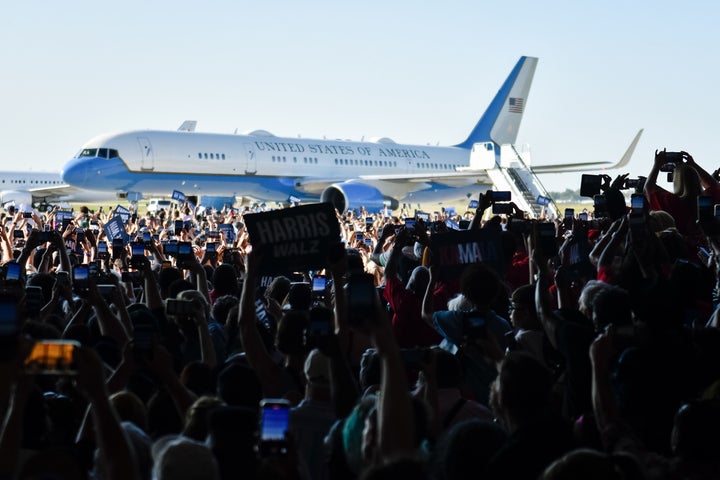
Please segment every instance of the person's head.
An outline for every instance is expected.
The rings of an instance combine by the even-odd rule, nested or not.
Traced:
[[[661,232],[668,229],[676,229],[676,224],[675,219],[668,212],[661,210],[654,210],[649,212],[647,219],[647,224],[650,230],[656,233]]]
[[[294,310],[301,310],[305,311],[309,310],[313,303],[311,284],[304,282],[295,282],[291,284],[287,299],[290,308]]]
[[[238,284],[236,272],[232,265],[224,263],[220,265],[213,271],[212,282],[214,289],[214,291],[218,296],[227,295],[239,296]]]
[[[474,419],[464,421],[452,426],[440,440],[435,450],[435,468],[438,478],[450,480],[468,480],[480,478],[479,474],[498,450],[503,446],[507,438],[507,433],[499,424],[488,421]]]
[[[673,185],[674,193],[679,197],[685,199],[693,199],[700,195],[702,191],[701,183],[699,176],[695,170],[687,164],[680,163],[676,165],[673,175]]]
[[[502,289],[500,278],[492,268],[482,263],[473,264],[465,268],[460,279],[460,289],[465,298],[471,302],[475,307],[481,310],[488,308],[498,296]]]
[[[547,412],[553,383],[550,371],[534,357],[526,353],[520,352],[509,352],[501,362],[498,375],[491,387],[490,404],[495,414],[511,432]]]
[[[544,470],[541,480],[572,480],[576,479],[599,480],[628,480],[639,477],[634,477],[624,470],[623,463],[614,461],[614,457],[598,451],[589,449],[578,449],[568,453],[557,459]]]
[[[147,411],[145,406],[138,396],[128,391],[121,391],[115,393],[110,396],[110,400],[118,414],[121,420],[131,422],[146,433],[148,427]]]
[[[597,280],[589,280],[584,286],[578,300],[578,310],[589,319],[592,319],[592,302],[594,298],[600,291],[610,287],[610,285],[604,282]]]
[[[196,395],[200,396],[215,393],[215,374],[212,368],[205,363],[198,361],[191,361],[184,366],[180,375],[180,381],[185,387]]]
[[[541,330],[542,326],[538,318],[535,303],[535,286],[529,284],[516,288],[511,295],[510,316],[509,320],[516,329],[535,330]]]
[[[430,279],[429,275],[429,271],[427,267],[422,266],[418,266],[413,269],[407,282],[406,289],[412,291],[416,295],[420,296],[424,296]]]
[[[285,310],[278,324],[276,336],[276,346],[278,350],[286,355],[304,355],[306,352],[304,337],[305,330],[308,325],[308,311]]]
[[[191,301],[195,303],[199,303],[203,308],[205,313],[205,317],[209,320],[210,316],[210,305],[204,295],[197,290],[183,290],[177,294],[177,298],[181,300],[186,300]]]
[[[257,409],[259,403],[262,398],[262,388],[259,380],[254,370],[248,366],[238,363],[231,363],[222,370],[218,376],[217,389],[218,396],[224,400],[229,406],[239,406]]]
[[[233,308],[238,306],[239,301],[237,297],[233,295],[223,295],[215,300],[212,306],[211,312],[211,316],[214,321],[219,324],[224,325],[226,324],[229,317],[229,313]]]
[[[290,290],[291,282],[288,278],[283,276],[278,276],[280,277],[275,277],[267,287],[265,291],[265,298],[271,298],[280,304],[281,304],[287,296]]]
[[[205,442],[209,430],[209,421],[211,412],[218,408],[226,405],[224,401],[218,397],[214,396],[202,396],[196,400],[187,411],[185,417],[185,423],[183,431],[183,435],[200,442]]]
[[[713,399],[684,403],[675,415],[672,437],[672,448],[674,453],[684,460],[692,461],[700,464],[715,463],[719,461],[717,453],[720,449],[720,401]]]
[[[220,479],[218,465],[210,449],[201,443],[180,437],[176,437],[169,440],[162,439],[154,444],[152,450],[154,462],[152,478],[158,480],[208,479],[209,480]]]
[[[170,295],[170,287],[175,281],[183,279],[183,275],[181,270],[174,267],[170,267],[161,269],[158,276],[158,284],[160,288],[162,298],[165,299],[169,297],[175,298],[175,295]]]
[[[592,312],[592,320],[595,327],[596,331],[602,331],[606,326],[611,324],[617,326],[627,326],[632,324],[632,313],[629,293],[625,290],[616,286],[611,286],[600,290],[594,295],[590,304],[590,308]]]

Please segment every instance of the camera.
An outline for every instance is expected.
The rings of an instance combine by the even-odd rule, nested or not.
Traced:
[[[166,313],[169,315],[188,315],[191,311],[192,305],[192,301],[188,300],[185,300],[168,298],[166,301]]]
[[[660,167],[659,171],[664,172],[673,172],[677,164],[683,162],[683,156],[681,152],[662,152],[662,156],[664,157],[664,163]]]

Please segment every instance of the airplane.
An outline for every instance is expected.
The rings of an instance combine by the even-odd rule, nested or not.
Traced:
[[[63,180],[60,172],[38,171],[0,171],[0,203],[4,206],[10,205],[32,207],[36,207],[44,211],[53,204],[57,204],[65,206],[70,203],[97,203],[116,200],[116,194],[112,192],[81,189],[67,185]]]
[[[399,144],[386,137],[362,141],[325,140],[279,137],[261,129],[240,135],[195,132],[196,121],[185,121],[177,131],[141,130],[100,135],[88,141],[76,156],[64,164],[62,178],[67,184],[82,188],[105,188],[119,194],[138,198],[144,196],[167,196],[175,190],[187,196],[199,196],[203,205],[218,208],[234,204],[237,198],[249,197],[262,202],[317,201],[330,202],[341,212],[364,207],[369,211],[378,211],[388,207],[395,209],[402,203],[410,204],[464,202],[489,189],[510,190],[518,207],[537,215],[541,209],[534,200],[540,196],[549,197],[532,170],[523,160],[514,146],[538,60],[534,57],[523,56],[519,60],[470,134],[463,142],[452,146],[434,146]],[[559,171],[560,165],[544,171]]]

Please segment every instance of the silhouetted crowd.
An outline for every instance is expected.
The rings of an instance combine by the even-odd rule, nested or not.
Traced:
[[[295,271],[277,272],[277,250],[252,236],[253,215],[267,214],[268,207],[204,209],[185,203],[145,215],[131,208],[38,212],[27,206],[6,206],[1,216],[0,325],[0,479],[437,479],[720,479],[720,333],[717,316],[720,243],[720,183],[687,153],[658,151],[647,178],[595,176],[594,210],[533,218],[497,192],[487,191],[462,215],[446,209],[435,212],[335,212],[341,235],[322,250],[323,262]],[[303,205],[272,212],[281,219]],[[662,172],[673,185],[665,189],[658,184]]]

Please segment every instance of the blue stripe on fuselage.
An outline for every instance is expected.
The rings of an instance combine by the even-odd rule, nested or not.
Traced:
[[[63,182],[79,188],[96,189],[101,186],[120,192],[140,192],[147,196],[158,195],[170,195],[173,190],[181,191],[187,195],[240,196],[247,196],[262,200],[272,201],[292,195],[302,200],[317,200],[318,196],[313,196],[295,189],[295,179],[287,177],[265,177],[261,176],[157,172],[153,171],[141,172],[130,172],[122,160],[91,157],[73,158],[65,166],[62,174]]]

